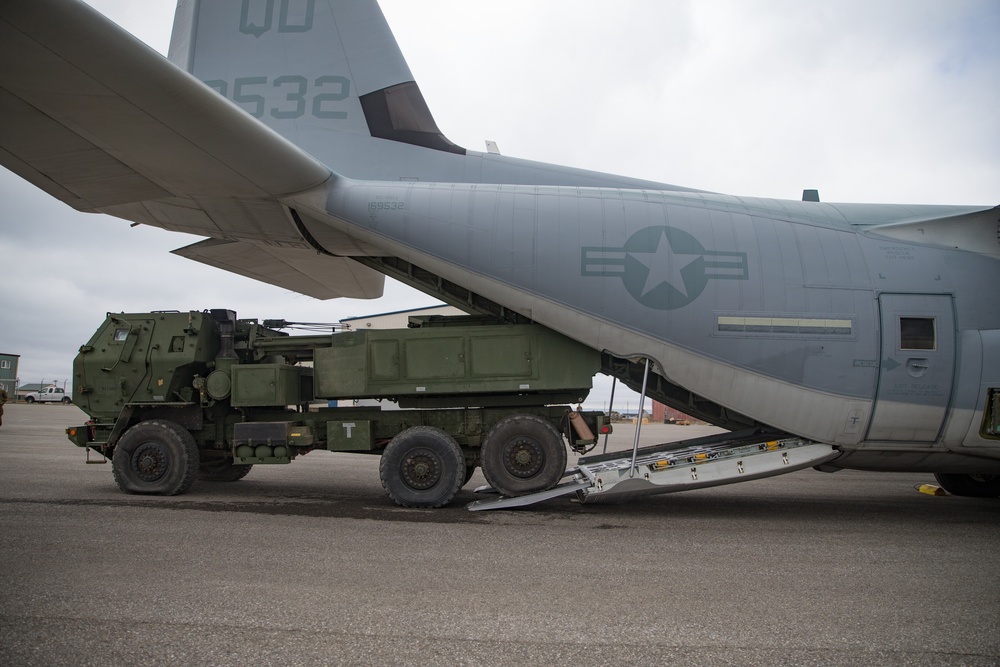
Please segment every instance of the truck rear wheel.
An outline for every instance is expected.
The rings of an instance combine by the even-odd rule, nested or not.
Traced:
[[[207,461],[202,461],[199,466],[197,479],[207,481],[232,482],[240,480],[248,474],[253,466],[252,464],[234,464],[231,458],[217,459]]]
[[[1000,497],[1000,475],[959,474],[941,473],[936,473],[935,477],[939,484],[948,492],[954,495],[969,497]]]
[[[382,455],[379,468],[381,481],[389,496],[398,504],[405,507],[433,508],[440,507],[450,502],[464,483],[466,471],[465,459],[459,446],[449,434],[433,427],[417,426],[406,430],[396,435],[388,444]]]
[[[566,449],[560,434],[548,421],[533,415],[514,415],[501,420],[492,428],[483,441],[480,464],[484,475],[491,486],[502,495],[510,497],[547,490],[555,486],[564,474],[567,461]]]
[[[123,491],[136,494],[173,495],[185,492],[195,480],[199,466],[199,453],[194,439],[188,431],[174,422],[163,420],[149,420],[137,424],[125,431],[115,448],[112,459],[114,479]]]

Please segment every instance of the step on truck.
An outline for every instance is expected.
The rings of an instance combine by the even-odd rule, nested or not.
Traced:
[[[127,493],[169,495],[186,492],[196,479],[231,482],[243,478],[254,465],[284,465],[316,450],[379,454],[379,473],[386,492],[398,504],[409,507],[439,507],[448,503],[479,466],[491,487],[504,496],[513,497],[550,490],[565,476],[568,446],[585,453],[609,427],[603,413],[575,410],[568,404],[583,402],[601,365],[600,353],[537,324],[496,324],[479,316],[412,318],[410,329],[342,331],[328,326],[324,334],[292,335],[285,331],[296,324],[278,320],[238,319],[232,310],[215,309],[207,311],[110,314],[73,361],[73,390],[78,406],[90,417],[86,423],[66,429],[70,441],[111,461],[115,483]],[[356,406],[362,399],[380,399],[375,406]]]

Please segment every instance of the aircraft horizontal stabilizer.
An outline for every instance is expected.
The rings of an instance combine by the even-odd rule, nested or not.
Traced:
[[[366,267],[348,258],[320,254],[312,250],[261,245],[249,242],[208,239],[173,251],[174,254],[234,273],[319,299],[328,299],[340,297],[370,299],[378,298],[383,294],[384,275]]]
[[[878,225],[866,226],[866,231],[907,242],[926,244],[947,248],[955,248],[1000,259],[1000,206],[979,210],[963,211],[953,215],[901,221]]]

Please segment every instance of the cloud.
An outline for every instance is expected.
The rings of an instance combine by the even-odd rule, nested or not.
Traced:
[[[796,198],[806,186],[820,188],[826,199],[842,201],[902,201],[910,203],[994,202],[1000,129],[991,110],[1000,99],[1000,62],[995,37],[1000,14],[995,2],[879,2],[642,2],[607,4],[584,2],[506,3],[382,3],[440,126],[456,142],[480,150],[486,138],[496,140],[506,154],[736,194]],[[428,39],[427,15],[435,17],[434,39]]]
[[[383,0],[382,7],[441,129],[456,143],[481,151],[485,139],[496,140],[504,154],[723,192],[796,199],[804,188],[819,188],[824,200],[923,203],[998,203],[1000,132],[995,110],[1000,107],[1000,5],[992,1],[915,1],[805,3],[788,0],[670,2],[518,1],[492,2]],[[21,380],[69,376],[74,350],[87,340],[107,310],[234,308],[243,316],[321,321],[432,304],[437,300],[392,283],[384,300],[320,302],[184,260],[167,252],[196,239],[100,216],[79,214],[6,171],[0,173],[0,254],[5,278],[0,286],[0,351],[21,354]],[[91,4],[161,52],[167,51],[174,0],[92,0]],[[606,381],[593,396],[598,407],[609,391]]]

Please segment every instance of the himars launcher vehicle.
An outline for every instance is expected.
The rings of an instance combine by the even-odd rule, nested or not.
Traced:
[[[650,396],[728,429],[771,429],[829,449],[821,468],[933,472],[954,493],[1000,495],[1000,209],[994,206],[917,206],[846,204],[736,197],[469,151],[453,144],[439,131],[376,3],[309,0],[180,0],[168,62],[90,8],[73,0],[11,0],[0,5],[0,149],[0,163],[73,207],[209,238],[175,253],[319,298],[378,297],[386,274],[467,310],[511,323],[538,323],[602,353],[602,367],[637,387],[648,359]]]
[[[601,362],[599,352],[536,324],[493,324],[483,317],[427,318],[407,329],[346,331],[291,336],[272,327],[290,327],[286,321],[239,320],[233,310],[217,309],[204,312],[158,312],[109,315],[74,360],[73,381],[78,404],[92,419],[66,431],[74,443],[112,458],[115,481],[126,492],[169,495],[186,491],[198,476],[211,481],[237,481],[257,464],[285,464],[314,450],[380,454],[380,478],[390,497],[403,506],[438,507],[449,502],[479,466],[495,490],[511,497],[550,489],[562,479],[567,461],[565,441],[578,452],[593,448],[600,433],[609,431],[602,414],[574,410],[553,403],[583,401]],[[353,406],[353,398],[389,399],[404,409]],[[326,407],[329,400],[346,400],[346,407]]]

